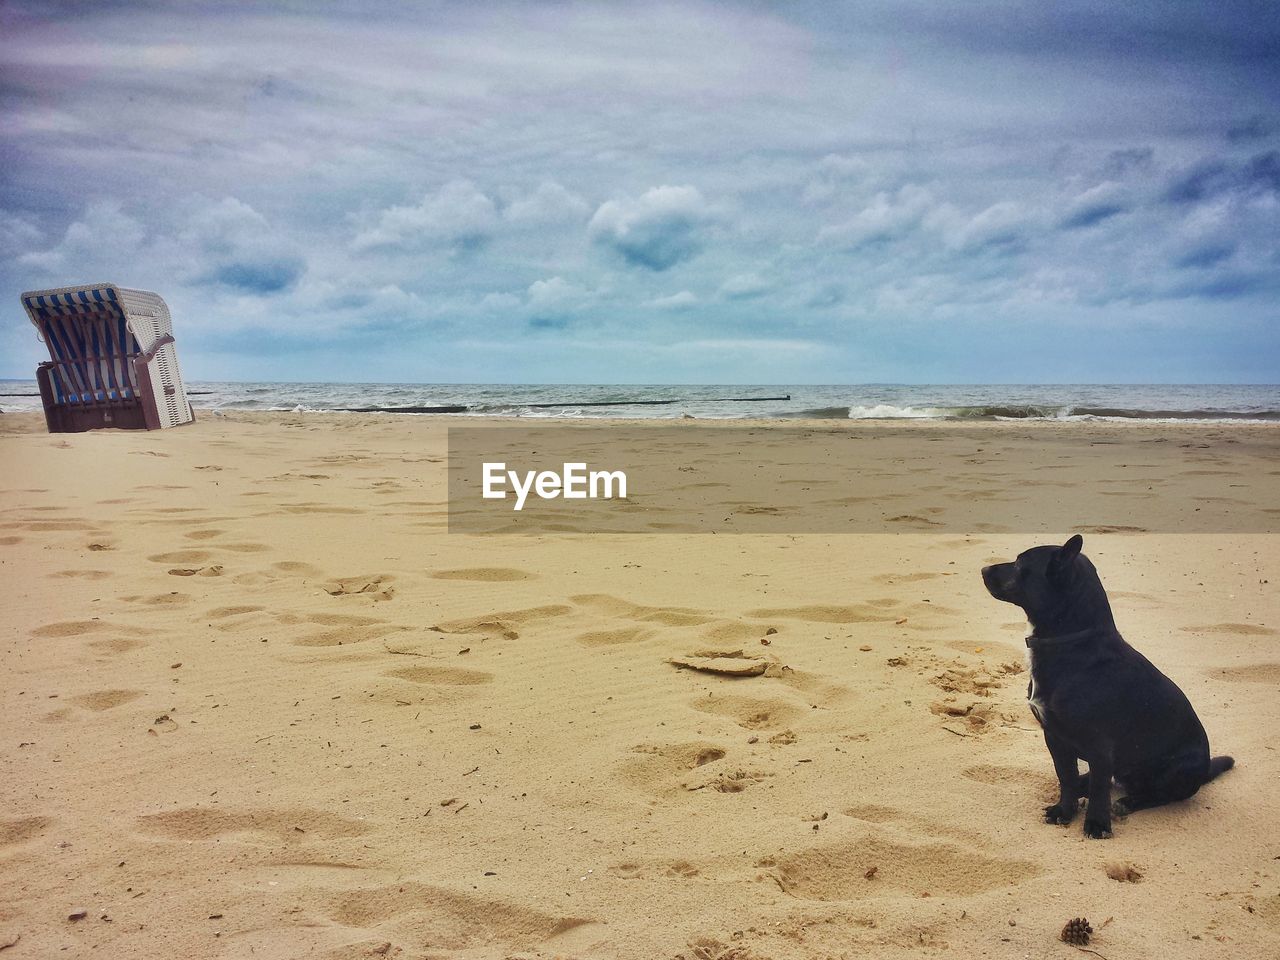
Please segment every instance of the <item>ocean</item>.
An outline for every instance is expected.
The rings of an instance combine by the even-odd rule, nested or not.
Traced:
[[[187,387],[194,407],[202,411],[237,410],[336,411],[354,408],[449,408],[450,415],[462,417],[732,419],[747,418],[890,420],[899,419],[970,420],[1157,420],[1180,421],[1280,421],[1280,385],[906,385],[884,384],[834,385],[630,385],[262,383],[189,381]],[[41,409],[34,380],[0,380],[0,410],[7,412]]]

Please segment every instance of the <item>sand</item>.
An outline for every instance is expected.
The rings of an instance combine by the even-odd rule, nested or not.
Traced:
[[[1039,731],[1026,706],[1021,617],[985,595],[977,569],[1044,539],[1016,532],[909,529],[894,535],[616,535],[470,536],[446,533],[445,419],[240,413],[169,431],[47,436],[37,415],[0,417],[0,555],[4,577],[0,854],[0,949],[6,957],[546,957],[729,960],[878,956],[1069,957],[1079,953],[1055,939],[1068,918],[1089,917],[1103,957],[1263,957],[1280,955],[1280,697],[1280,543],[1273,534],[1089,532],[1085,546],[1108,586],[1122,631],[1189,693],[1218,752],[1234,754],[1238,767],[1186,803],[1121,819],[1110,842],[1039,822],[1055,783]],[[882,457],[873,474],[905,495],[892,508],[902,516],[946,518],[949,475],[966,474],[965,500],[1001,496],[1042,475],[1023,463],[1048,443],[1076,444],[1160,491],[1142,505],[1150,516],[1208,475],[1250,516],[1274,517],[1280,430],[1266,426],[990,424],[1002,456],[966,464],[968,445],[932,439],[947,426],[826,424],[833,431],[871,431],[930,462]],[[1165,444],[1160,462],[1133,457],[1142,440]],[[864,479],[837,478],[856,497]],[[748,480],[734,499],[752,505]]]

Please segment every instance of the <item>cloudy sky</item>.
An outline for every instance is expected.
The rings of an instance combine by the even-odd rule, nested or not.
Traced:
[[[7,0],[0,20],[0,376],[30,377],[43,352],[17,300],[23,290],[102,280],[160,291],[174,310],[180,355],[188,379],[470,382],[1276,382],[1280,364],[1280,16],[1269,2],[1202,3],[814,2],[285,2],[255,5]]]

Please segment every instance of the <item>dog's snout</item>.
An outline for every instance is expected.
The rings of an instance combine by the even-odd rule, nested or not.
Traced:
[[[993,564],[981,567],[981,574],[984,585],[988,591],[995,599],[1007,600],[1008,584],[1002,576],[1002,564]]]

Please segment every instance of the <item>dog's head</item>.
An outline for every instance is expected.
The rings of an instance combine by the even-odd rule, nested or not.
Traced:
[[[981,569],[984,583],[993,598],[1020,606],[1037,633],[1051,633],[1100,626],[1110,621],[1110,609],[1093,565],[1080,553],[1083,543],[1081,535],[1073,535],[1063,546],[1037,546],[1023,552],[1012,562],[991,565]]]

